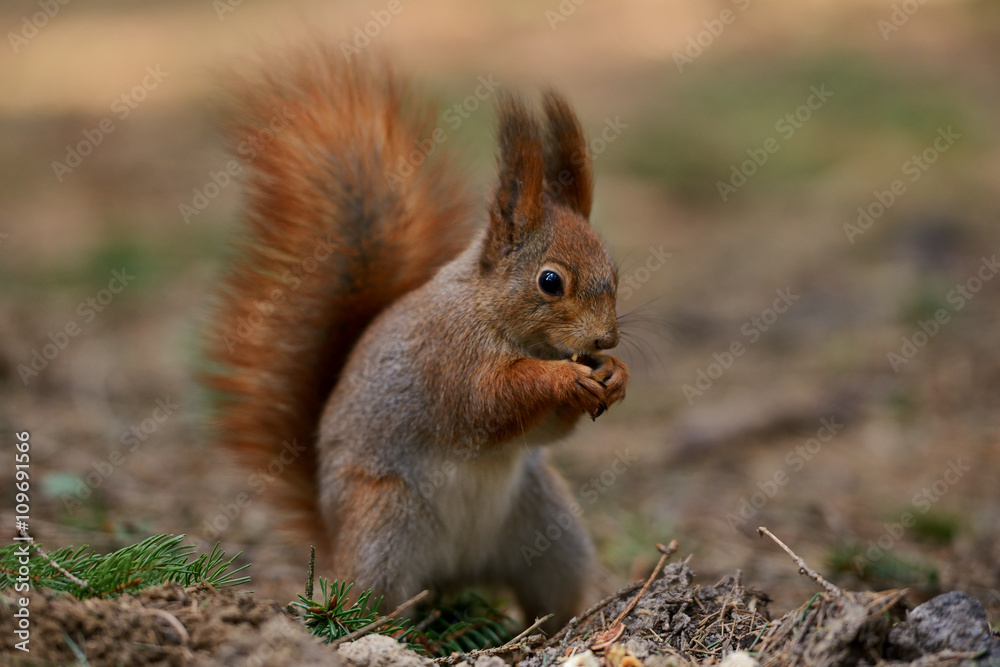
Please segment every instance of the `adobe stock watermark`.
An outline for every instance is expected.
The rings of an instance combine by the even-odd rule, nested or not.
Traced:
[[[30,501],[31,487],[31,452],[30,433],[26,431],[12,433],[16,440],[13,444],[13,490],[17,491],[11,494],[14,502],[14,527],[16,531],[13,540],[17,547],[10,556],[17,558],[17,568],[13,567],[5,572],[12,584],[10,588],[19,593],[29,594],[31,586],[31,549],[29,545],[34,541],[30,533],[31,509]],[[29,607],[32,598],[25,595],[18,597],[12,597],[10,603],[5,603],[5,610],[15,606],[17,611],[9,612],[13,621],[15,640],[14,647],[30,654],[31,614]]]
[[[555,9],[547,9],[544,14],[545,19],[546,19],[551,30],[555,31],[560,24],[568,20],[576,11],[578,7],[584,4],[587,0],[561,0]]]
[[[379,382],[380,378],[393,374],[393,368],[401,364],[408,365],[407,359],[408,349],[407,345],[402,339],[393,339],[379,345],[372,354],[366,355],[361,366],[360,370],[355,370],[342,376],[338,383],[347,381],[354,388],[372,382]]]
[[[440,492],[449,488],[453,488],[458,480],[462,470],[459,463],[477,459],[484,451],[483,443],[488,442],[491,438],[486,435],[487,430],[475,435],[465,438],[450,449],[448,457],[436,468],[422,471],[415,485],[417,493],[425,500],[431,500]]]
[[[574,500],[566,511],[559,512],[551,517],[551,521],[544,528],[536,529],[531,544],[521,544],[521,554],[528,566],[552,547],[573,525],[584,513],[584,509],[580,501]],[[625,474],[638,459],[627,447],[624,451],[615,450],[616,459],[609,467],[580,486],[578,495],[591,506],[604,494]]]
[[[938,127],[936,139],[919,154],[915,154],[901,166],[902,175],[908,180],[894,179],[885,190],[873,190],[873,200],[866,205],[858,206],[856,223],[844,223],[843,228],[848,241],[853,245],[856,238],[870,229],[874,223],[906,193],[908,188],[907,182],[914,183],[920,179],[940,157],[954,145],[962,136],[953,130],[951,125],[946,129]]]
[[[749,158],[731,166],[729,179],[725,181],[720,180],[715,184],[724,203],[742,187],[767,163],[771,156],[780,150],[781,144],[778,138],[772,136],[763,141],[761,147],[746,149]],[[775,123],[774,128],[784,141],[788,141],[812,118],[814,113],[823,107],[835,93],[824,84],[810,86],[809,93],[804,103],[791,112],[787,113]]]
[[[217,17],[220,21],[224,21],[227,15],[232,13],[243,4],[244,0],[213,0],[212,6],[216,13]]]
[[[704,29],[694,35],[687,38],[684,52],[677,51],[673,52],[673,60],[679,72],[683,73],[685,66],[691,64],[715,43],[716,39],[721,36],[727,26],[735,22],[738,15],[737,11],[727,8],[721,11],[717,18],[709,19],[702,22]],[[749,8],[752,0],[730,0],[740,13]]]
[[[251,473],[247,478],[246,484],[247,490],[240,491],[231,502],[218,504],[219,512],[210,519],[204,519],[202,537],[209,542],[216,540],[238,519],[242,512],[253,504],[255,496],[259,496],[285,472],[286,468],[295,462],[308,448],[304,445],[300,445],[296,439],[282,441],[282,448],[277,455],[270,460],[267,465]]]
[[[623,302],[629,301],[639,289],[650,280],[652,275],[666,264],[666,260],[672,257],[672,253],[665,252],[662,244],[657,248],[649,245],[647,257],[644,262],[624,275],[620,276],[618,292],[619,299]]]
[[[828,443],[844,429],[844,425],[838,422],[835,417],[822,418],[815,437],[809,439],[803,444],[795,447],[787,453],[783,459],[786,467],[779,467],[769,479],[759,480],[756,484],[757,490],[740,498],[736,512],[730,512],[726,514],[727,525],[734,534],[756,516],[761,509],[790,481],[793,474],[802,471],[808,462],[818,455],[824,444]]]
[[[570,158],[571,163],[577,167],[584,166],[588,160],[592,163],[608,149],[630,126],[621,120],[617,114],[614,118],[606,117],[601,130],[597,135],[586,141],[583,151],[576,151]],[[565,169],[552,181],[547,183],[543,196],[543,201],[547,203],[558,200],[565,188],[573,184],[575,178],[572,169]]]
[[[600,132],[595,136],[585,142],[585,151],[586,155],[591,161],[595,160],[607,150],[609,146],[615,142],[624,132],[630,125],[622,121],[618,114],[614,118],[606,117]],[[559,180],[562,181],[562,173]]]
[[[59,14],[63,7],[69,4],[70,0],[37,0],[36,5],[41,10],[28,16],[22,16],[20,28],[17,32],[8,32],[8,40],[15,54],[19,53],[21,49],[43,29]]]
[[[245,317],[239,317],[232,329],[223,332],[223,341],[230,352],[234,351],[237,345],[250,339],[285,301],[289,294],[298,291],[304,279],[319,269],[320,265],[329,259],[338,246],[328,235],[324,238],[317,238],[311,254],[303,258],[282,273],[279,277],[282,286],[275,286],[270,290],[265,299],[253,301],[254,309]]]
[[[887,359],[894,372],[898,373],[903,366],[911,361],[923,347],[936,336],[944,325],[950,322],[952,316],[948,309],[942,308],[936,311],[933,318],[918,321],[917,327],[909,336],[905,335],[901,336],[901,345],[898,351],[887,353]],[[961,311],[1000,270],[1000,264],[995,254],[988,258],[984,256],[976,273],[965,281],[956,285],[946,296],[946,302],[951,305],[953,313]]]
[[[446,458],[438,467],[429,470],[423,469],[416,480],[416,492],[426,500],[430,500],[440,491],[455,484],[461,470],[459,462],[467,462],[476,459],[485,452],[491,451],[484,446],[497,438],[498,432],[504,431],[504,424],[499,422],[488,424],[471,425],[471,430],[458,438],[448,450]],[[378,372],[379,362],[370,364],[366,362],[363,373],[366,377],[370,372],[374,378],[384,377],[386,371]],[[352,382],[361,382],[356,372],[351,378]],[[402,343],[393,343],[400,345],[401,350]]]
[[[115,98],[109,106],[114,118],[110,116],[103,117],[93,128],[88,128],[81,131],[82,139],[75,144],[65,146],[66,153],[63,162],[53,161],[51,165],[57,179],[61,183],[66,175],[71,173],[103,142],[105,138],[117,129],[116,121],[124,121],[140,103],[171,74],[162,70],[159,64],[155,66],[150,65],[145,68],[146,73],[140,82],[131,89]]]
[[[275,111],[270,118],[267,125],[258,129],[236,146],[236,154],[243,159],[243,165],[237,159],[231,159],[218,171],[210,170],[208,181],[200,188],[194,188],[190,204],[181,202],[178,209],[185,224],[190,224],[193,218],[199,215],[229,186],[245,167],[253,162],[261,150],[275,140],[276,136],[290,125],[290,120],[296,116],[286,105],[279,110]]]
[[[887,42],[892,34],[902,28],[910,19],[926,2],[926,0],[902,0],[904,1],[892,4],[892,11],[887,19],[880,19],[876,21],[876,26],[879,30],[883,40]]]
[[[114,450],[104,459],[92,462],[93,471],[88,473],[85,478],[79,481],[72,495],[63,493],[61,500],[65,509],[71,512],[82,505],[96,489],[100,488],[126,460],[130,454],[134,453],[182,406],[172,401],[171,396],[156,399],[154,408],[147,417],[121,434],[119,440],[123,447]]]
[[[389,0],[384,9],[370,10],[371,20],[366,21],[363,25],[354,27],[352,42],[341,41],[339,46],[344,57],[349,63],[353,56],[358,55],[366,48],[388,27],[395,17],[401,14],[405,8],[403,0]],[[406,0],[407,4],[412,0]]]
[[[792,305],[800,299],[800,295],[794,294],[790,287],[774,291],[777,296],[770,307],[766,308],[758,315],[750,318],[740,327],[740,333],[750,341],[746,345],[739,339],[735,340],[722,352],[712,353],[713,361],[706,366],[698,368],[693,384],[684,384],[681,388],[689,406],[693,406],[698,398],[702,396],[735,364],[735,360],[745,354],[749,346],[757,342]]]
[[[384,177],[393,191],[411,177],[424,162],[437,151],[438,147],[446,142],[450,136],[443,126],[437,126],[424,140],[415,140],[413,150],[406,155],[399,157],[394,170],[385,172]],[[461,126],[485,101],[489,100],[502,85],[501,81],[496,81],[493,74],[478,77],[479,84],[472,93],[448,109],[442,116],[442,120],[446,123],[451,132],[457,131]]]
[[[12,583],[10,587],[18,593],[28,593],[31,587],[30,544],[35,541],[30,533],[31,515],[31,437],[29,431],[15,432],[11,433],[17,441],[12,443],[13,456],[12,475],[14,482],[9,497],[13,500],[14,526],[15,531],[12,540],[17,548],[12,555],[17,557],[17,566],[5,571]],[[12,614],[14,629],[13,633],[20,641],[14,644],[21,651],[29,652],[31,618],[29,609],[30,597],[21,597],[4,604],[5,609],[17,606],[17,611]]]
[[[913,495],[911,501],[914,511],[903,512],[896,522],[883,524],[883,532],[876,538],[868,540],[866,551],[854,557],[853,564],[859,574],[863,575],[868,567],[877,562],[900,541],[907,529],[912,528],[916,523],[916,516],[926,514],[947,493],[949,489],[958,483],[966,473],[972,470],[971,465],[963,464],[960,458],[956,460],[948,460],[948,466],[942,476],[931,484],[922,488]]]
[[[72,319],[56,331],[47,333],[48,342],[31,350],[29,362],[18,365],[17,370],[23,383],[28,386],[30,380],[36,377],[69,346],[70,342],[82,333],[83,327],[77,319]],[[84,325],[92,323],[115,299],[136,277],[128,273],[126,266],[119,270],[113,270],[106,288],[100,290],[94,295],[80,302],[75,310]]]

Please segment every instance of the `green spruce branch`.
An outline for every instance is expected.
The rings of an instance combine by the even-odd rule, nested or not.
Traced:
[[[472,593],[466,593],[458,598],[433,605],[420,605],[416,615],[425,620],[413,627],[407,619],[388,619],[371,629],[371,633],[391,636],[415,651],[436,656],[446,656],[455,652],[464,653],[501,646],[511,639],[509,628],[512,621],[482,598]],[[353,587],[352,583],[327,580],[321,577],[319,581],[320,597],[316,599],[300,594],[297,602],[293,602],[311,633],[328,643],[332,643],[356,633],[379,620],[382,598],[373,598],[371,589],[360,593],[355,602],[351,603],[349,594]]]
[[[373,623],[378,619],[382,598],[373,598],[371,589],[360,593],[355,602],[350,602],[349,593],[353,587],[353,583],[330,581],[319,577],[320,599],[316,600],[302,594],[297,595],[299,600],[290,604],[300,609],[304,623],[311,633],[329,643],[345,637],[358,630]],[[372,630],[373,633],[394,636],[403,634],[409,624],[407,619],[391,619]]]
[[[94,553],[87,546],[62,548],[48,553],[30,544],[27,580],[32,589],[48,589],[68,593],[78,598],[109,597],[124,593],[132,593],[158,584],[175,583],[185,587],[200,583],[218,587],[235,586],[249,581],[249,577],[236,575],[250,566],[233,567],[240,553],[228,559],[217,543],[210,553],[193,557],[195,546],[182,544],[185,535],[155,535],[141,542],[106,555]],[[23,543],[0,547],[0,591],[13,588],[22,578]]]
[[[62,548],[49,553],[36,544],[17,543],[0,547],[0,592],[6,591],[25,581],[35,590],[44,589],[67,593],[79,599],[111,597],[166,583],[175,583],[185,587],[198,584],[220,587],[234,586],[250,581],[248,576],[237,576],[250,565],[233,565],[242,552],[228,559],[217,543],[209,553],[196,556],[194,545],[184,544],[185,535],[157,535],[109,554],[94,553],[88,546]],[[292,603],[311,633],[330,643],[357,633],[370,632],[394,637],[414,650],[440,656],[463,653],[500,646],[509,640],[511,620],[473,592],[433,605],[419,605],[415,616],[424,619],[414,628],[408,619],[386,618],[379,614],[382,598],[374,597],[370,589],[360,593],[352,603],[350,594],[354,583],[319,579],[320,598],[314,600],[311,589]],[[28,553],[27,575],[22,567],[25,549]]]
[[[419,631],[407,636],[408,640],[421,646],[426,653],[436,656],[447,656],[453,653],[465,653],[503,646],[512,638],[510,629],[514,621],[474,592],[468,591],[453,599],[440,601],[431,608],[423,610],[424,621],[418,624]]]

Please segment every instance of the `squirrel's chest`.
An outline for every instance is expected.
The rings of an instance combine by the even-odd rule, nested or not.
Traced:
[[[517,448],[464,461],[446,459],[438,463],[420,486],[419,490],[436,520],[435,531],[441,559],[449,569],[458,564],[480,561],[495,550],[495,546],[511,516],[517,498],[521,491],[526,452]]]

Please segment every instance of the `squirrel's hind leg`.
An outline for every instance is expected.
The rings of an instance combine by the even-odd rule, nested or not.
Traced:
[[[353,595],[371,589],[375,597],[384,597],[380,612],[388,613],[427,587],[426,576],[427,563],[418,555],[429,553],[431,549],[426,510],[398,477],[389,475],[378,477],[362,473],[356,469],[341,478],[340,491],[335,498],[325,498],[324,517],[327,523],[329,556],[325,560],[326,569],[332,577],[354,583]]]
[[[574,502],[561,477],[545,463],[543,451],[535,450],[526,462],[524,485],[505,529],[499,537],[496,566],[501,569],[500,576],[513,590],[528,623],[551,612],[556,615],[541,627],[550,633],[560,628],[581,610],[590,593],[590,583],[598,572],[593,544],[578,518],[579,505]]]

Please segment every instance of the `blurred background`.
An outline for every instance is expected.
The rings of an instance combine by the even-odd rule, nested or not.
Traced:
[[[149,2],[11,0],[0,11],[5,36],[0,77],[0,422],[4,433],[31,432],[32,533],[49,547],[86,543],[108,550],[159,532],[188,533],[200,546],[218,541],[253,564],[253,589],[285,601],[301,590],[308,549],[282,545],[256,486],[205,438],[206,396],[196,383],[206,309],[239,220],[241,185],[223,176],[228,158],[218,129],[220,81],[260,48],[324,34],[346,53],[389,52],[439,101],[447,149],[463,152],[485,197],[494,164],[490,81],[532,93],[555,84],[573,101],[590,138],[597,182],[594,221],[622,265],[621,309],[629,324],[622,355],[634,369],[628,400],[553,449],[599,546],[607,587],[646,575],[657,557],[653,544],[677,538],[705,584],[738,567],[748,583],[771,594],[780,612],[807,600],[816,587],[754,529],[765,524],[823,573],[846,587],[911,587],[917,599],[958,587],[983,601],[995,623],[1000,613],[1000,372],[997,190],[1000,179],[1000,4],[953,0],[680,2],[573,0],[542,2],[185,0]],[[12,465],[2,464],[0,518],[13,522]]]

